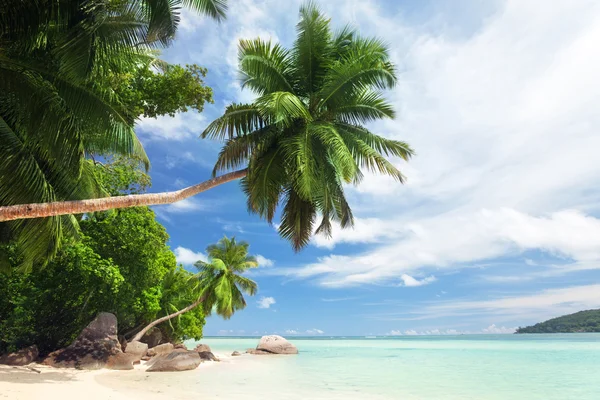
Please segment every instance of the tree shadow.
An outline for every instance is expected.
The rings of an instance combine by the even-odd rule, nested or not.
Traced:
[[[67,382],[76,380],[75,373],[68,370],[56,371],[45,369],[39,369],[35,367],[32,367],[41,372],[37,372],[26,368],[26,367],[6,366],[0,366],[0,382],[10,382],[19,384],[54,383]]]

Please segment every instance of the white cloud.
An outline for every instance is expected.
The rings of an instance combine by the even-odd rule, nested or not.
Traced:
[[[483,329],[482,328],[482,333],[489,334],[511,334],[515,332],[517,328],[507,328],[503,326],[502,327],[498,327],[494,324],[493,324],[488,327]]]
[[[256,258],[259,265],[259,267],[270,267],[274,266],[274,261],[265,257],[261,255],[257,255]]]
[[[315,329],[310,329],[306,331],[306,334],[313,335],[320,335],[324,333],[325,332],[319,329],[313,328]]]
[[[188,213],[194,211],[205,211],[211,208],[207,203],[201,201],[194,198],[188,198],[171,204],[154,206],[155,210],[161,212],[174,214],[181,213]]]
[[[185,113],[177,113],[174,117],[166,116],[160,116],[156,118],[147,118],[143,117],[136,123],[136,130],[143,139],[150,140],[157,140],[180,141],[193,139],[197,139],[206,122],[206,118],[201,114],[194,112],[189,112]]]
[[[391,331],[386,334],[386,335],[391,336],[399,336],[403,335],[402,331],[398,330],[391,330]]]
[[[413,222],[407,226],[396,241],[378,246],[359,254],[341,255],[332,254],[321,258],[316,262],[299,268],[279,269],[278,273],[303,278],[317,277],[324,286],[347,286],[395,279],[399,276],[410,286],[410,273],[425,269],[455,269],[473,265],[474,261],[489,259],[501,256],[516,255],[528,250],[543,250],[554,256],[563,258],[565,262],[546,266],[564,271],[581,269],[582,263],[586,263],[586,268],[600,268],[600,249],[597,245],[600,241],[600,220],[574,210],[561,211],[544,216],[533,216],[510,209],[505,208],[469,213],[458,211]],[[403,225],[398,221],[390,220],[389,225]]]
[[[321,301],[326,302],[336,302],[347,301],[357,299],[360,297],[343,297],[341,298],[321,298]]]
[[[404,335],[415,336],[413,335],[418,335],[419,333],[414,330],[406,330],[404,333]]]
[[[207,256],[200,252],[195,252],[192,250],[184,247],[178,246],[174,251],[177,261],[185,266],[192,266],[195,262],[200,260],[206,262],[207,260]]]
[[[467,317],[471,320],[484,320],[493,318],[496,324],[503,322],[518,324],[524,323],[528,324],[586,309],[600,308],[600,284],[595,284],[542,290],[532,293],[498,297],[486,300],[470,300],[438,301],[408,309],[403,304],[397,312],[392,309],[382,313],[371,313],[368,317],[380,320],[419,320],[434,319],[446,317]]]
[[[274,298],[272,297],[266,297],[262,296],[257,302],[258,306],[258,308],[265,309],[267,309],[271,307],[271,305],[275,304],[276,302]]]
[[[600,210],[598,183],[600,179],[596,150],[600,147],[600,116],[595,105],[600,101],[600,54],[595,49],[600,37],[600,3],[591,1],[573,2],[565,0],[553,2],[553,7],[538,7],[535,2],[504,1],[483,20],[474,34],[457,37],[441,28],[433,35],[422,25],[414,27],[370,2],[352,4],[346,14],[329,13],[341,23],[350,19],[366,34],[376,34],[392,44],[392,57],[402,71],[398,87],[389,94],[400,117],[396,120],[372,125],[374,131],[392,138],[406,140],[417,150],[417,156],[407,165],[396,161],[408,176],[407,186],[396,184],[389,178],[367,175],[360,187],[347,189],[356,217],[355,230],[334,229],[333,238],[314,237],[312,244],[329,250],[341,243],[363,243],[360,251],[344,248],[299,268],[278,270],[283,274],[299,278],[311,278],[326,286],[346,286],[395,281],[401,276],[426,276],[434,270],[451,270],[474,266],[474,262],[539,250],[563,259],[561,271],[600,267],[600,221],[596,216]],[[335,8],[343,2],[332,1],[325,9]],[[541,267],[557,270],[554,264]]]
[[[406,274],[402,274],[401,278],[404,284],[404,286],[411,287],[426,285],[435,281],[437,279],[433,276],[431,276],[418,280],[411,276]]]
[[[289,329],[287,330],[285,330],[285,334],[292,335],[297,335],[298,333],[298,331],[297,330]]]

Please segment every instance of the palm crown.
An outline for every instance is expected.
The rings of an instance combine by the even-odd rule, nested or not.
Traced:
[[[246,303],[243,294],[254,295],[257,291],[257,284],[252,280],[241,275],[247,270],[258,266],[256,258],[247,254],[249,246],[247,242],[236,242],[235,238],[224,237],[218,243],[207,248],[209,262],[198,261],[194,264],[199,270],[198,278],[203,307],[206,315],[210,314],[211,310],[215,308],[217,314],[228,320],[237,310],[245,309]]]
[[[394,87],[397,77],[386,47],[379,39],[361,37],[349,26],[336,33],[332,32],[329,21],[312,3],[300,8],[300,21],[297,26],[297,38],[292,49],[258,39],[241,41],[239,45],[239,64],[243,86],[259,95],[252,104],[231,104],[223,115],[208,126],[201,136],[227,140],[215,165],[214,173],[248,164],[247,175],[241,182],[248,199],[249,210],[272,222],[279,202],[284,203],[278,232],[298,250],[307,244],[313,231],[330,235],[333,220],[345,228],[353,224],[352,211],[345,197],[343,184],[359,184],[363,175],[361,168],[390,175],[402,183],[404,176],[385,156],[398,156],[407,161],[414,152],[406,143],[381,137],[370,132],[364,125],[371,121],[395,117],[392,107],[383,97],[382,90]]]

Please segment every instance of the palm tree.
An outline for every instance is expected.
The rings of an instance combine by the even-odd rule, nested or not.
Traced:
[[[176,317],[201,305],[206,316],[210,315],[213,309],[223,318],[228,319],[237,311],[246,308],[244,293],[253,296],[257,291],[257,284],[252,280],[241,275],[249,269],[259,267],[255,257],[248,255],[249,244],[245,242],[236,242],[235,238],[224,237],[216,244],[207,247],[209,262],[198,261],[194,264],[200,271],[195,277],[194,290],[198,293],[196,301],[184,308],[163,317],[157,319],[146,326],[133,337],[132,341],[139,341],[147,331],[161,323]]]
[[[315,230],[330,235],[333,221],[344,227],[353,225],[352,212],[345,198],[343,184],[359,184],[364,169],[390,175],[402,183],[404,176],[385,156],[394,156],[408,160],[414,152],[406,143],[378,136],[364,126],[371,121],[394,118],[394,109],[383,97],[382,90],[394,87],[397,79],[394,66],[390,61],[387,47],[379,39],[362,37],[354,29],[347,27],[336,33],[332,32],[329,21],[313,3],[301,7],[296,40],[292,49],[258,39],[241,41],[239,47],[239,62],[243,85],[259,96],[252,104],[231,104],[223,115],[208,126],[201,136],[227,141],[219,155],[212,179],[178,191],[161,193],[78,201],[0,207],[0,221],[94,211],[143,205],[166,204],[181,200],[223,183],[242,178],[242,186],[247,196],[249,210],[272,222],[277,206],[282,203],[283,209],[279,231],[298,250],[307,244],[318,217],[322,218]],[[232,171],[216,177],[218,171]]]
[[[110,76],[141,62],[147,62],[150,50],[168,44],[172,39],[179,21],[178,10],[182,3],[217,19],[223,18],[226,7],[226,0],[80,1],[37,1],[5,0],[0,8],[0,206],[28,203],[46,203],[67,200],[78,200],[101,197],[106,195],[95,180],[89,157],[95,154],[118,154],[137,158],[148,167],[149,163],[143,148],[133,130],[135,116],[123,106],[113,92],[104,84]],[[63,234],[76,234],[78,221],[71,215],[60,217],[18,221],[0,225],[0,237],[16,242],[23,256],[23,266],[27,271],[35,263],[45,263],[56,253]]]

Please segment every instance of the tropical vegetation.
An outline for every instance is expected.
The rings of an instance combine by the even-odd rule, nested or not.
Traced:
[[[516,332],[517,334],[536,333],[568,333],[591,332],[600,332],[600,309],[596,309],[592,310],[586,310],[555,318],[527,327],[519,327]]]
[[[218,243],[207,247],[208,262],[199,260],[194,264],[200,272],[192,278],[197,281],[193,291],[197,300],[187,306],[168,315],[157,319],[138,332],[132,340],[140,340],[147,331],[159,324],[180,316],[197,307],[201,306],[204,315],[209,316],[214,311],[223,318],[228,319],[237,311],[245,308],[247,303],[244,298],[244,293],[252,296],[256,294],[258,288],[256,282],[242,275],[249,269],[258,267],[258,263],[255,257],[248,254],[249,243],[245,242],[238,242],[233,238],[224,237]]]
[[[149,161],[133,129],[136,117],[171,114],[191,108],[201,110],[205,101],[211,101],[212,91],[204,85],[202,79],[206,71],[198,66],[170,66],[156,58],[156,49],[167,45],[172,41],[178,25],[180,5],[186,5],[217,19],[223,18],[227,6],[224,0],[143,1],[121,0],[52,1],[48,0],[30,1],[6,0],[0,8],[0,205],[5,206],[28,203],[41,203],[102,197],[108,195],[94,178],[92,157],[105,154],[120,155],[136,158],[148,166]],[[77,216],[67,215],[0,223],[0,242],[18,242],[22,270],[30,271],[33,266],[46,264],[56,253],[63,238],[72,237],[77,231]],[[2,258],[6,265],[6,253]]]
[[[141,207],[96,214],[79,222],[81,229],[79,240],[65,239],[56,257],[43,269],[37,268],[29,274],[22,274],[15,267],[0,276],[0,353],[36,344],[43,354],[68,345],[82,329],[100,312],[111,312],[117,316],[120,335],[130,338],[150,321],[184,307],[196,300],[196,279],[194,274],[177,265],[175,256],[167,244],[169,237],[164,227],[156,221],[153,211],[145,207]],[[116,160],[113,164],[96,165],[94,172],[111,194],[143,192],[149,181],[142,167],[133,168],[129,160]],[[205,315],[200,307],[155,328],[160,330],[163,340],[180,341],[188,338],[201,339]],[[6,245],[13,267],[19,265],[19,254],[13,251],[15,245]]]
[[[344,195],[344,184],[359,184],[365,169],[390,175],[403,183],[403,174],[385,156],[393,156],[408,160],[414,152],[406,143],[378,136],[364,126],[371,121],[394,118],[394,111],[383,95],[382,90],[392,88],[398,80],[385,43],[377,39],[363,37],[350,27],[334,33],[328,18],[312,3],[301,7],[296,40],[292,49],[258,39],[240,41],[239,65],[243,78],[243,86],[257,94],[258,98],[250,104],[233,104],[203,132],[202,137],[226,140],[213,172],[235,170],[197,185],[174,192],[78,201],[0,207],[0,221],[83,213],[115,208],[168,203],[181,200],[222,183],[242,178],[242,185],[248,199],[248,209],[272,223],[279,203],[282,207],[279,231],[298,250],[306,245],[313,230],[330,235],[333,221],[346,228],[353,225],[352,211]]]

